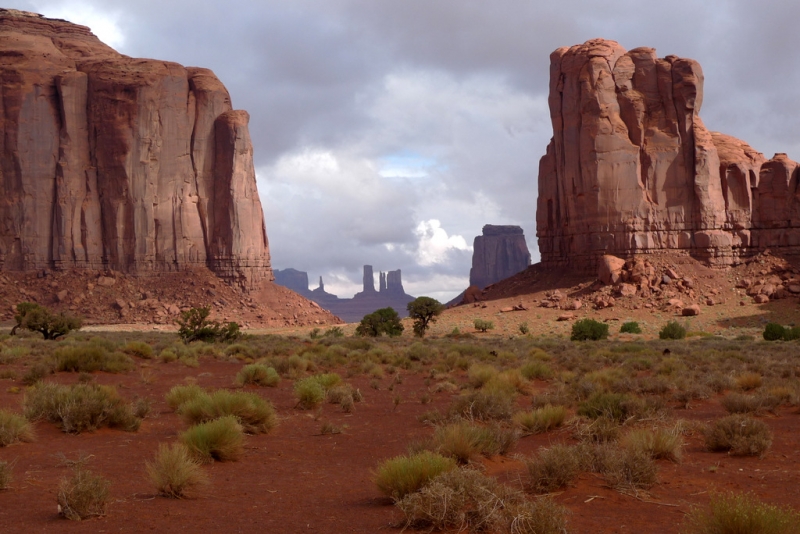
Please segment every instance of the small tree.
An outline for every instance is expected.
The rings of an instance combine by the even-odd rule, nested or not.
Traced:
[[[25,302],[17,304],[17,314],[15,314],[16,325],[11,329],[11,335],[15,335],[18,328],[22,328],[33,331],[40,332],[46,340],[53,340],[73,330],[81,328],[81,319],[64,313],[54,314],[45,307],[35,303]]]
[[[215,342],[213,341],[230,342],[235,341],[241,337],[238,323],[232,322],[221,324],[219,322],[209,320],[210,310],[209,306],[208,307],[192,308],[189,310],[181,313],[181,317],[175,321],[179,326],[178,336],[186,343],[197,341]]]
[[[639,334],[642,332],[638,322],[631,321],[623,323],[620,329],[620,333],[626,333]]]
[[[571,338],[573,341],[596,340],[606,339],[609,334],[609,328],[608,324],[602,323],[592,319],[582,319],[573,324]]]
[[[493,322],[481,319],[474,319],[474,325],[475,329],[481,332],[486,332],[494,328]]]
[[[393,337],[401,335],[404,329],[403,325],[401,324],[399,316],[393,308],[387,306],[363,317],[359,325],[356,329],[356,334],[360,336],[378,337],[383,334]]]
[[[436,317],[440,315],[446,307],[434,298],[422,296],[417,298],[413,301],[408,303],[407,308],[410,317],[414,320],[413,325],[414,334],[418,337],[423,337],[430,326],[430,323],[436,322]]]
[[[670,321],[660,330],[659,335],[659,339],[682,339],[686,337],[686,329],[682,326],[676,321]]]

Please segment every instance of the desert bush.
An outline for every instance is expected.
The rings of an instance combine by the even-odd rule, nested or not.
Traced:
[[[310,377],[297,381],[294,386],[294,393],[298,400],[297,406],[303,409],[311,409],[317,406],[323,402],[325,398],[325,391],[321,384],[312,377]]]
[[[494,329],[494,325],[492,321],[482,320],[484,319],[474,319],[474,326],[476,330],[484,333],[489,330]]]
[[[521,335],[526,335],[530,333],[529,325],[525,322],[518,324],[518,331],[519,331]]]
[[[23,417],[15,413],[0,408],[0,447],[4,447],[11,444],[19,441],[24,442],[29,442],[34,440],[35,436],[33,429],[29,422]]]
[[[676,463],[680,461],[682,457],[682,449],[683,445],[681,437],[678,432],[662,428],[657,428],[653,429],[636,429],[629,432],[622,440],[622,446],[641,451],[645,453],[653,459],[665,459]]]
[[[551,367],[545,362],[537,360],[526,362],[520,369],[522,376],[529,380],[536,379],[543,380],[547,380],[553,377],[554,373]]]
[[[704,435],[706,446],[710,451],[728,451],[732,454],[746,456],[762,455],[770,448],[772,441],[772,436],[768,426],[763,422],[744,415],[734,414],[715,421],[710,427],[705,430]]]
[[[9,488],[11,483],[13,479],[13,464],[6,461],[0,461],[0,490],[5,490]]]
[[[779,406],[781,402],[780,398],[770,395],[748,395],[737,393],[730,393],[724,397],[720,401],[723,407],[731,414],[758,413],[764,410],[769,411],[773,411]]]
[[[546,449],[541,449],[535,457],[526,460],[529,478],[526,485],[533,493],[548,493],[573,483],[579,474],[581,468],[580,451],[578,447],[558,444]]]
[[[514,431],[505,429],[498,426],[488,427],[471,424],[465,421],[459,421],[436,429],[432,441],[436,451],[445,456],[452,457],[460,463],[466,463],[481,455],[488,457],[499,454],[506,454],[516,442],[518,437]]]
[[[413,320],[413,330],[415,335],[423,338],[431,323],[435,322],[437,317],[445,310],[445,306],[435,299],[423,296],[417,298],[413,301],[407,304],[407,310],[409,315]]]
[[[763,333],[763,338],[768,341],[783,340],[785,336],[786,330],[782,325],[774,323],[767,323],[767,324]]]
[[[629,321],[622,324],[620,330],[621,333],[626,333],[639,334],[642,332],[638,322],[633,321]]]
[[[462,417],[468,419],[475,419],[483,421],[498,420],[507,420],[511,418],[513,407],[513,396],[500,391],[489,391],[479,390],[458,397],[451,405],[448,412],[451,417]]]
[[[406,527],[426,528],[436,530],[482,532],[510,532],[516,534],[561,534],[566,531],[566,510],[547,498],[540,498],[532,502],[525,499],[524,495],[500,483],[495,479],[473,469],[454,469],[440,475],[417,492],[410,493],[396,504],[406,517]]]
[[[514,413],[513,419],[514,423],[521,428],[524,433],[529,434],[533,434],[545,432],[561,426],[565,420],[568,413],[567,409],[562,406],[553,406],[549,404],[540,408],[531,411]]]
[[[181,385],[173,386],[167,394],[165,398],[167,403],[171,409],[176,410],[184,403],[200,396],[206,394],[205,390],[197,384],[189,384],[187,385]]]
[[[104,516],[106,512],[109,496],[110,481],[100,475],[96,475],[81,465],[74,467],[72,477],[62,479],[57,496],[60,514],[70,520],[80,520],[92,517]]]
[[[130,341],[121,350],[126,354],[138,357],[144,359],[153,359],[153,349],[148,343],[137,341]]]
[[[381,492],[397,501],[409,494],[417,491],[438,475],[456,468],[455,460],[430,451],[424,451],[410,456],[399,456],[383,461],[378,467],[375,473],[375,483]]]
[[[202,462],[221,461],[237,461],[243,452],[243,443],[244,437],[242,428],[235,416],[229,415],[193,426],[181,434],[181,441],[193,456]]]
[[[579,425],[577,428],[577,437],[583,441],[597,443],[605,443],[617,441],[621,432],[621,426],[619,421],[613,418],[605,416],[600,416],[595,419],[586,425]]]
[[[242,386],[249,384],[254,384],[259,386],[276,387],[280,381],[280,377],[275,369],[262,364],[245,365],[237,374],[235,380],[237,385]]]
[[[623,394],[606,392],[595,392],[585,401],[580,404],[577,411],[578,415],[582,415],[594,419],[603,416],[622,422],[631,417],[638,415],[642,410],[642,403],[637,399],[627,394]]]
[[[174,498],[186,498],[196,496],[198,491],[203,487],[208,484],[208,480],[199,463],[191,455],[186,446],[180,443],[160,444],[157,452],[152,462],[146,462],[146,471],[151,482],[161,495]]]
[[[326,338],[339,338],[344,337],[344,332],[342,328],[337,326],[329,328],[323,332],[322,336]]]
[[[15,334],[17,329],[21,328],[41,333],[45,340],[53,340],[81,327],[81,321],[80,319],[64,313],[54,314],[45,307],[35,303],[23,302],[17,305],[17,312],[14,317],[16,322],[15,326],[11,329],[11,335]]]
[[[468,383],[470,386],[477,389],[482,387],[488,383],[493,378],[498,375],[498,371],[494,366],[486,364],[474,363],[469,367],[467,375]]]
[[[682,326],[676,321],[669,321],[659,332],[659,339],[684,339],[686,336],[686,329]]]
[[[575,322],[572,327],[572,331],[570,339],[573,341],[598,340],[606,339],[609,334],[609,328],[607,324],[591,319],[582,319]]]
[[[238,323],[232,322],[221,324],[216,321],[209,320],[210,310],[210,307],[195,308],[182,312],[176,322],[179,326],[178,335],[186,344],[194,341],[217,342],[229,343],[238,340],[241,336]]]
[[[737,534],[741,533],[778,534],[797,534],[800,523],[800,514],[793,509],[767,504],[748,494],[727,493],[712,495],[708,508],[693,507],[685,519],[684,526],[682,532],[686,534]]]
[[[91,343],[60,347],[54,351],[55,369],[62,372],[86,372],[103,371],[115,373],[128,371],[134,367],[133,361],[125,354],[118,352],[108,352],[103,348]]]
[[[24,400],[25,417],[29,420],[43,419],[56,424],[66,433],[76,433],[91,431],[104,426],[131,431],[138,430],[141,420],[134,415],[131,406],[123,401],[114,387],[108,386],[99,386],[95,384],[79,384],[68,386],[40,382],[26,392]]]
[[[370,337],[377,337],[385,334],[391,337],[400,336],[404,329],[397,312],[392,307],[387,307],[375,311],[363,317],[355,332],[357,336]]]
[[[736,383],[738,387],[746,391],[752,390],[757,388],[762,385],[762,378],[761,374],[756,372],[749,371],[741,374],[735,378]]]
[[[218,390],[210,394],[201,394],[181,404],[179,408],[180,414],[188,424],[195,424],[202,423],[228,416],[234,416],[246,433],[268,433],[277,423],[277,415],[271,403],[254,393],[237,391]]]
[[[631,488],[638,489],[650,489],[657,481],[657,467],[649,453],[634,447],[621,447],[607,444],[595,447],[595,468],[599,470],[610,486],[619,489]]]

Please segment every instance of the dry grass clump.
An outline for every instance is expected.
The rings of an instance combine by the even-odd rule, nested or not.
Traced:
[[[575,432],[576,438],[583,442],[594,443],[603,443],[614,442],[618,440],[620,436],[622,427],[620,423],[615,419],[604,416],[602,416],[592,421],[580,420],[575,420]]]
[[[639,415],[644,411],[643,403],[638,399],[630,395],[617,393],[605,392],[595,392],[585,401],[580,404],[577,411],[578,414],[593,419],[601,417],[606,417],[621,422]]]
[[[110,481],[100,475],[96,475],[79,463],[73,469],[73,476],[61,480],[57,496],[59,512],[63,517],[72,520],[80,520],[92,517],[104,516],[106,512],[109,496]]]
[[[26,392],[24,400],[25,417],[29,420],[43,419],[56,424],[65,432],[72,433],[91,431],[104,426],[131,431],[137,431],[142,421],[134,415],[132,407],[121,398],[113,387],[93,384],[78,384],[70,386],[40,382]]]
[[[244,437],[242,427],[234,416],[230,415],[191,427],[181,435],[181,441],[193,456],[202,462],[221,461],[237,461],[243,452],[243,443]]]
[[[244,366],[236,375],[235,383],[239,386],[243,386],[249,384],[266,387],[276,387],[280,381],[280,376],[274,368],[261,364],[250,364]]]
[[[510,420],[513,410],[513,395],[500,391],[490,391],[478,390],[461,396],[454,401],[448,410],[451,417],[460,417],[468,419],[475,419],[483,421],[498,420]]]
[[[560,427],[564,422],[568,414],[567,408],[559,406],[546,405],[546,406],[530,411],[516,413],[513,417],[514,423],[522,429],[525,434],[533,434],[545,432]]]
[[[134,356],[144,359],[153,359],[153,351],[152,347],[148,344],[144,342],[136,341],[131,341],[124,346],[121,350],[125,353]]]
[[[657,481],[657,467],[649,453],[633,447],[620,447],[609,444],[595,446],[594,452],[594,469],[600,472],[611,487],[618,489],[650,489]]]
[[[752,390],[761,387],[762,383],[762,377],[760,373],[754,372],[745,372],[738,376],[737,376],[735,380],[738,387],[746,391]]]
[[[13,443],[20,442],[29,442],[35,440],[35,435],[31,424],[23,417],[18,414],[6,410],[0,409],[0,447],[4,447]]]
[[[424,451],[408,456],[399,456],[386,460],[379,465],[375,474],[375,483],[381,492],[397,501],[409,494],[417,491],[434,478],[443,473],[457,468],[455,460],[430,451]]]
[[[54,353],[55,371],[76,372],[85,372],[104,371],[114,373],[126,372],[134,368],[134,363],[127,355],[120,352],[108,352],[103,347],[93,343],[66,346],[56,349]]]
[[[348,384],[344,384],[335,386],[328,391],[326,396],[329,403],[334,404],[338,404],[344,412],[348,413],[352,412],[356,403],[362,401],[363,397],[360,390],[354,388]]]
[[[493,365],[476,363],[471,365],[468,371],[468,384],[473,388],[478,389],[489,383],[489,382],[500,373],[498,371]]]
[[[465,421],[460,421],[445,426],[437,427],[433,437],[432,444],[439,453],[456,459],[460,463],[466,463],[480,455],[489,457],[498,454],[505,455],[516,444],[518,437],[517,432],[496,426],[487,427],[475,425]]]
[[[468,530],[472,532],[508,532],[523,534],[560,534],[566,531],[566,510],[548,498],[544,498],[528,501],[523,494],[508,487],[476,470],[468,469],[454,469],[437,477],[417,492],[410,493],[396,504],[406,517],[406,527],[425,528],[433,530]]]
[[[0,490],[5,490],[9,488],[12,480],[13,462],[10,463],[6,461],[0,461]]]
[[[752,418],[746,415],[734,414],[715,421],[704,433],[705,441],[707,448],[712,451],[729,451],[730,454],[743,456],[756,455],[762,456],[769,448],[772,442],[772,436],[768,426],[763,422]]]
[[[324,402],[328,391],[341,383],[341,378],[338,374],[332,373],[328,373],[308,377],[297,381],[294,385],[294,393],[298,400],[297,406],[302,409],[312,409]]]
[[[653,459],[665,459],[677,463],[681,461],[683,443],[680,435],[677,431],[660,428],[653,429],[636,429],[629,432],[622,440],[622,446],[642,451]]]
[[[573,483],[580,473],[581,467],[581,455],[585,453],[584,447],[557,444],[547,449],[540,449],[537,456],[526,460],[529,477],[527,486],[533,493],[548,493]]]
[[[708,508],[694,507],[686,517],[682,531],[686,534],[732,534],[747,533],[770,534],[795,534],[800,531],[800,513],[790,508],[780,507],[767,504],[748,494],[727,493],[723,494],[712,495]]]
[[[779,398],[771,395],[747,395],[739,393],[729,393],[720,401],[723,407],[731,414],[757,413],[765,410],[772,412],[780,405],[781,401]]]
[[[277,425],[277,415],[271,403],[254,393],[237,391],[218,390],[210,394],[204,393],[188,400],[179,406],[178,411],[188,424],[194,424],[206,422],[226,416],[235,416],[245,432],[253,434],[258,433],[267,433]]]
[[[172,387],[166,396],[166,401],[172,410],[176,410],[184,403],[200,396],[206,394],[205,390],[197,384],[191,384],[187,385],[179,385]]]
[[[186,445],[179,443],[170,444],[160,444],[154,460],[146,463],[146,469],[150,480],[160,494],[167,497],[176,498],[189,498],[197,496],[198,492],[208,484],[208,478],[202,470],[200,463],[192,457]]]
[[[537,379],[542,380],[546,380],[550,379],[554,376],[554,372],[548,364],[540,360],[532,360],[523,365],[520,369],[522,376],[529,380]]]

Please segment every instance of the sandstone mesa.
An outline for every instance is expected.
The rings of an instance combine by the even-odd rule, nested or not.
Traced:
[[[209,69],[187,68],[172,62],[125,57],[104,44],[85,27],[24,12],[2,9],[0,13],[0,131],[0,271],[77,268],[143,274],[207,267],[227,281],[249,289],[272,277],[267,236],[256,184],[247,112],[233,109],[227,89]]]
[[[537,211],[537,234],[543,266],[594,272],[604,254],[630,258],[637,254],[679,250],[712,265],[731,265],[768,248],[788,254],[800,252],[800,198],[797,190],[798,164],[782,153],[769,160],[741,140],[706,129],[699,115],[703,97],[703,73],[698,61],[671,56],[659,60],[653,48],[636,48],[628,52],[615,42],[596,38],[581,45],[560,48],[551,54],[549,104],[554,134],[540,163]]]

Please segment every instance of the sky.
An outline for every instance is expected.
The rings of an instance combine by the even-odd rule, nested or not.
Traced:
[[[769,157],[778,151],[800,160],[800,60],[796,39],[800,2],[769,0],[577,1],[487,0],[190,0],[8,0],[6,7],[26,10],[87,25],[105,42],[128,56],[163,59],[212,69],[228,88],[235,108],[249,111],[255,161],[274,269],[293,268],[308,272],[313,289],[322,275],[326,290],[346,298],[361,289],[362,265],[372,264],[376,272],[401,269],[406,293],[450,300],[468,285],[473,240],[485,224],[515,224],[523,228],[534,263],[539,259],[535,223],[538,163],[552,134],[547,101],[550,52],[597,37],[615,40],[628,50],[641,46],[655,47],[660,57],[672,54],[699,60],[706,76],[702,118],[709,129],[739,137]]]

